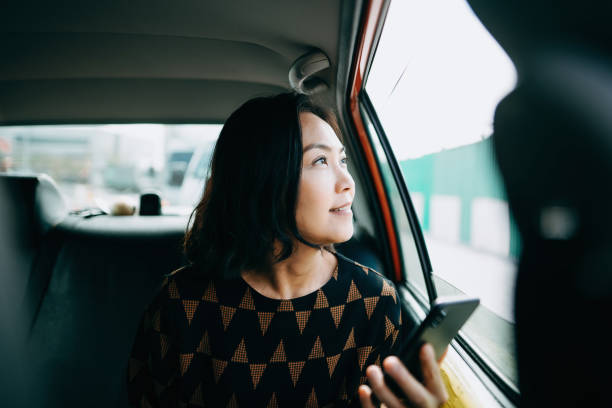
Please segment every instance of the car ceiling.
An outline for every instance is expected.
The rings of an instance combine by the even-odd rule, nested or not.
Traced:
[[[4,5],[0,20],[2,58],[0,62],[0,124],[143,122],[221,122],[238,106],[250,97],[275,93],[289,89],[288,73],[292,64],[297,58],[314,49],[322,50],[331,61],[331,67],[320,75],[334,89],[337,74],[342,0],[247,0],[213,1],[194,0],[175,2],[143,0],[93,2],[78,0],[48,2],[16,2]]]

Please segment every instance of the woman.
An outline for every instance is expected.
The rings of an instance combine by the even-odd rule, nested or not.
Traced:
[[[356,193],[333,116],[296,94],[249,100],[228,118],[218,139],[211,164],[211,175],[185,240],[185,251],[190,264],[167,276],[159,293],[145,313],[134,344],[128,368],[128,389],[131,404],[140,406],[345,406],[360,403],[357,394],[359,386],[367,381],[366,370],[370,365],[378,365],[394,351],[410,320],[403,316],[393,285],[381,275],[334,252],[333,244],[349,240],[353,232],[351,205]],[[437,406],[445,396],[437,397],[436,392],[445,392],[433,356],[427,355],[425,370],[433,373],[418,391],[404,388],[418,399],[425,395]],[[371,366],[367,372],[377,395],[389,404],[394,402],[380,380],[381,370]],[[360,388],[362,404],[369,404],[371,390],[366,386]],[[398,362],[390,358],[384,366]]]

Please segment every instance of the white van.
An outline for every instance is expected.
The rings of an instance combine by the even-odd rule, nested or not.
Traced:
[[[182,205],[188,206],[194,208],[201,198],[203,192],[204,186],[209,174],[210,163],[216,142],[208,142],[198,147],[192,156],[187,167],[182,184],[178,193],[178,198],[176,201]]]

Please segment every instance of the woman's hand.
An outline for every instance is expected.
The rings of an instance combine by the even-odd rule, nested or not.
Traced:
[[[391,376],[404,393],[410,406],[419,407],[439,407],[449,398],[441,377],[439,366],[435,359],[434,351],[430,344],[424,344],[419,354],[424,383],[420,383],[406,368],[396,356],[389,356],[383,362],[384,371]],[[371,389],[366,384],[359,387],[359,396],[362,407],[369,408],[374,407],[371,398],[372,391],[383,404],[390,408],[405,407],[398,397],[384,384],[383,373],[377,365],[372,365],[367,368],[366,373]]]

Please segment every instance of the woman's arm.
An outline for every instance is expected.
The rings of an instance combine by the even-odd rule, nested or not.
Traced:
[[[419,382],[406,368],[396,356],[389,356],[383,362],[383,367],[386,373],[390,375],[402,390],[411,406],[427,408],[440,406],[449,398],[440,373],[439,366],[435,359],[433,348],[428,343],[421,348],[419,355],[424,382]],[[363,408],[374,408],[371,397],[373,392],[380,401],[390,408],[406,406],[384,383],[382,370],[377,365],[372,365],[367,368],[366,372],[371,388],[366,385],[359,386],[359,397]]]

